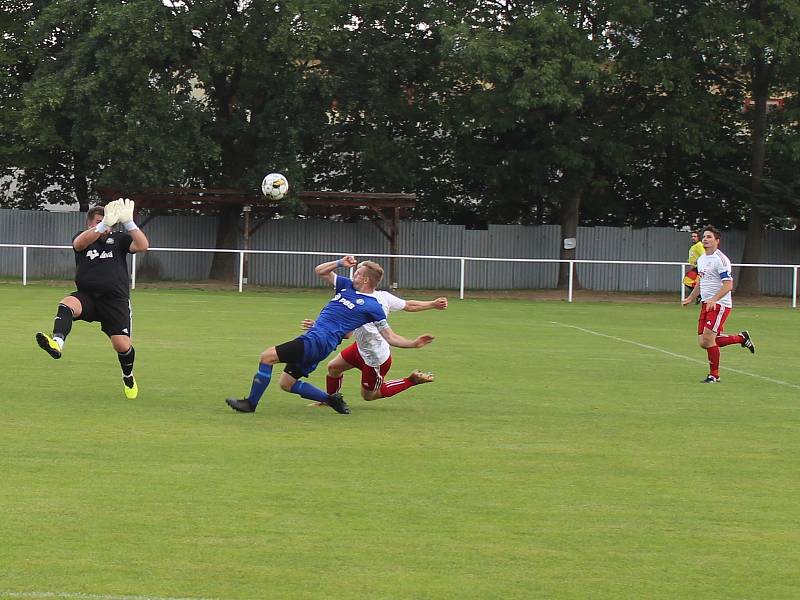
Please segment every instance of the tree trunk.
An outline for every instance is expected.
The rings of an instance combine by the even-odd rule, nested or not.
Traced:
[[[753,119],[751,133],[751,192],[750,203],[751,209],[744,249],[742,259],[742,263],[761,263],[761,258],[764,216],[759,206],[763,190],[763,173],[764,169],[767,120],[767,103],[769,96],[769,84],[771,77],[771,67],[767,64],[764,49],[757,46],[751,50],[752,70]],[[759,275],[759,268],[743,268],[737,287],[737,293],[751,295],[760,294]]]
[[[570,193],[562,200],[560,214],[561,227],[560,252],[560,259],[565,260],[574,260],[576,257],[576,248],[568,249],[564,247],[564,240],[571,239],[577,239],[577,230],[579,219],[580,204],[583,192],[582,186]],[[568,289],[569,283],[569,263],[559,263],[559,271],[557,289]],[[576,268],[573,271],[573,289],[580,289],[580,284]]]
[[[220,213],[217,230],[216,249],[238,249],[239,226],[241,206],[226,206]],[[238,255],[234,253],[215,253],[213,259],[209,277],[212,280],[229,282],[238,280]]]
[[[72,157],[73,161],[74,190],[79,206],[79,212],[87,212],[90,206],[89,191],[89,186],[81,156],[74,152]]]
[[[236,96],[241,79],[242,69],[241,64],[235,64],[231,74],[225,69],[211,73],[214,91],[216,120],[223,132],[220,148],[221,175],[217,183],[229,187],[236,186],[241,176],[243,161],[240,152],[244,152],[237,134],[240,130],[235,126],[236,118]],[[216,249],[234,249],[238,247],[240,217],[243,206],[225,206],[220,213],[217,230]],[[213,280],[224,281],[236,281],[238,277],[237,263],[238,255],[233,253],[215,253],[213,259],[209,277]],[[227,8],[232,15],[236,15],[235,3],[231,2]]]
[[[761,262],[761,256],[763,232],[763,214],[758,206],[753,206],[750,213],[742,260],[743,263],[757,263]],[[760,293],[759,269],[743,267],[736,289],[737,294],[746,295],[756,295]]]

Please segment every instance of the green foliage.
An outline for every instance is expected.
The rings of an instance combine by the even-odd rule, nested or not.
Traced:
[[[797,45],[800,28],[789,2],[762,2],[678,3],[665,1],[653,3],[654,17],[632,33],[638,44],[619,58],[623,69],[630,73],[631,92],[645,106],[647,121],[641,156],[635,163],[633,180],[618,182],[626,189],[615,188],[627,202],[627,212],[634,223],[653,223],[643,205],[659,218],[658,224],[693,225],[711,222],[724,227],[742,227],[748,222],[752,205],[765,208],[768,215],[779,213],[786,205],[762,194],[754,187],[753,174],[757,164],[764,165],[766,172],[783,171],[779,164],[787,158],[779,138],[796,136],[789,113],[777,111],[768,114],[766,131],[754,137],[754,109],[744,111],[745,98],[754,98],[758,67],[755,58],[761,48],[770,64],[761,73],[769,78],[764,92],[773,98],[797,94]],[[755,147],[757,137],[766,143],[765,158],[758,159]]]
[[[448,222],[557,222],[565,199],[580,197],[583,224],[692,225],[709,219],[721,226],[744,225],[754,204],[780,221],[795,210],[794,177],[799,153],[795,99],[800,72],[800,32],[796,2],[785,0],[726,0],[716,3],[622,0],[523,2],[370,0],[354,4],[309,0],[274,2],[59,0],[9,0],[0,7],[5,32],[0,49],[0,174],[14,174],[19,188],[3,205],[37,207],[45,202],[89,204],[99,186],[134,188],[192,185],[256,190],[263,174],[276,169],[289,175],[293,190],[316,189],[417,192],[417,217]],[[753,189],[755,112],[741,109],[757,84],[773,96],[787,96],[786,110],[769,113],[764,134],[764,192]]]

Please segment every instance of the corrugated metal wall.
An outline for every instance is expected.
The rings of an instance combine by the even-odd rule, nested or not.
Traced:
[[[388,244],[378,229],[369,222],[345,223],[336,223],[320,219],[268,220],[256,230],[250,241],[250,249],[255,250],[296,250],[310,252],[330,252],[330,256],[278,255],[251,255],[248,260],[248,281],[258,285],[311,287],[323,285],[313,271],[313,267],[321,262],[349,253],[368,259],[370,253],[387,253]]]
[[[161,216],[152,219],[143,226],[152,247],[177,248],[214,248],[216,237],[217,217],[189,216],[182,217],[174,216]],[[195,252],[149,252],[137,257],[137,279],[148,280],[202,281],[208,278],[214,254]]]
[[[72,237],[85,227],[85,214],[75,212],[71,213],[58,213],[2,209],[0,213],[0,243],[18,244],[70,245]],[[70,250],[28,249],[28,278],[73,279],[75,271],[74,253]],[[22,250],[15,248],[0,248],[0,275],[22,277]]]
[[[561,242],[559,226],[490,225],[487,230],[469,230],[461,226],[409,221],[400,223],[399,254],[492,258],[557,259]],[[332,258],[348,252],[365,259],[389,253],[389,243],[377,227],[368,222],[345,223],[316,219],[282,219],[263,222],[250,239],[250,249],[326,252]],[[640,261],[684,261],[689,247],[687,233],[665,228],[643,228],[581,227],[578,231],[577,259]],[[73,235],[84,227],[84,214],[0,209],[0,243],[18,243],[68,245]],[[678,266],[622,264],[611,265],[578,264],[577,273],[583,287],[600,291],[678,291]],[[495,261],[466,261],[465,289],[544,289],[556,286],[558,267],[553,263],[522,263]],[[328,256],[276,255],[255,255],[248,257],[248,281],[255,285],[312,287],[321,285],[312,268]],[[179,248],[214,248],[217,218],[168,216],[154,218],[144,226],[152,247]],[[208,279],[213,253],[153,251],[137,258],[137,277],[142,280],[202,281]],[[459,260],[398,258],[396,283],[405,288],[459,288]],[[72,278],[75,270],[71,250],[28,250],[29,278]],[[800,231],[766,231],[762,262],[777,264],[800,264]],[[792,287],[791,269],[760,269],[762,292],[775,295],[790,295]],[[21,249],[0,248],[0,276],[21,276]],[[740,262],[746,233],[739,231],[725,231],[721,248],[734,262]],[[375,258],[388,267],[388,258]]]

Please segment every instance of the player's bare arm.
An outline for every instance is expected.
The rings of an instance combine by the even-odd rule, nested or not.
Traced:
[[[93,218],[89,223],[89,228],[76,237],[73,241],[73,247],[76,252],[81,252],[97,241],[100,237],[109,233],[113,227],[119,220],[119,212],[122,206],[121,200],[117,200],[108,203],[104,208],[103,214],[95,214]]]
[[[448,301],[446,297],[440,297],[429,301],[407,300],[405,308],[403,310],[407,312],[416,312],[434,309],[439,310],[443,310],[447,309]]]
[[[118,221],[133,239],[128,249],[130,253],[138,253],[147,251],[149,244],[148,240],[144,233],[140,230],[134,221],[134,212],[135,206],[133,201],[127,198],[121,198],[118,200],[117,213]]]
[[[396,333],[390,327],[378,328],[381,335],[392,347],[407,348],[420,348],[432,342],[436,338],[429,334],[424,334],[412,340],[410,340]]]
[[[76,252],[81,252],[93,244],[100,238],[102,234],[95,230],[96,222],[91,228],[83,232],[73,240],[73,247]],[[102,220],[102,216],[98,214],[97,219],[98,223]]]
[[[149,247],[149,242],[144,233],[140,229],[128,231],[132,238],[132,242],[129,248],[129,253],[139,253],[146,252]]]
[[[688,297],[684,298],[682,301],[682,305],[685,306],[691,303],[694,303],[700,292],[700,286],[696,285],[692,290]]]
[[[350,268],[355,267],[358,263],[354,256],[350,255],[346,255],[340,259],[319,264],[315,268],[315,273],[321,278],[326,280],[333,285],[335,281],[335,270],[338,268]]]
[[[711,298],[706,301],[706,306],[708,310],[713,309],[717,302],[721,298],[727,294],[732,291],[733,285],[733,281],[729,279],[722,281],[722,288]]]

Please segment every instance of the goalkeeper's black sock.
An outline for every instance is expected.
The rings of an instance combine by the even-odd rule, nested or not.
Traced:
[[[57,314],[54,321],[53,332],[53,338],[57,340],[60,338],[59,346],[63,346],[63,342],[65,341],[71,330],[73,322],[73,314],[71,309],[67,306],[60,303],[57,310]]]
[[[130,377],[133,371],[135,355],[135,351],[132,345],[127,352],[122,353],[118,353],[118,359],[121,366],[122,372],[124,377]]]

